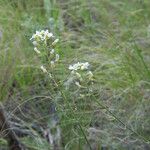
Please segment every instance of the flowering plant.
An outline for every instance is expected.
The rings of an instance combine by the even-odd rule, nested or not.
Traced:
[[[70,111],[71,111],[73,119],[76,115],[76,119],[79,125],[79,116],[74,113],[74,111],[78,110],[84,112],[82,111],[87,111],[91,109],[91,100],[90,95],[91,97],[91,90],[90,92],[89,87],[93,82],[93,74],[91,70],[90,71],[91,66],[90,66],[89,62],[78,62],[74,64],[69,65],[68,69],[70,72],[69,76],[67,76],[67,79],[62,82],[57,82],[57,81],[54,74],[53,69],[56,65],[54,65],[58,62],[59,58],[59,55],[55,49],[55,45],[56,46],[58,41],[59,41],[54,35],[47,30],[43,30],[39,31],[36,31],[36,33],[32,35],[31,40],[34,46],[34,50],[37,54],[40,59],[41,63],[40,69],[41,69],[43,73],[45,73],[52,84],[50,84],[51,92],[51,96],[53,97],[53,101],[54,107],[57,107],[57,111],[62,111],[70,109],[67,111],[69,114],[64,113],[66,114],[61,118],[64,118],[68,116],[66,115],[70,115]],[[51,119],[52,125],[53,123],[56,127],[56,123],[55,119]],[[80,102],[79,99],[83,99]],[[81,129],[81,124],[80,127]]]

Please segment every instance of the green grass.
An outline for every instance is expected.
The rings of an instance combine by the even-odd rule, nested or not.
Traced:
[[[150,39],[148,31],[150,12],[149,8],[150,4],[149,0],[127,0],[123,1],[117,0],[65,0],[67,1],[55,0],[0,0],[0,35],[3,35],[0,39],[0,98],[9,110],[13,110],[14,107],[24,102],[30,105],[28,112],[24,112],[30,119],[25,118],[25,123],[30,127],[33,122],[41,119],[45,116],[45,123],[49,121],[46,116],[48,112],[47,104],[49,104],[50,98],[36,98],[39,96],[53,96],[58,108],[58,114],[61,118],[60,122],[60,126],[62,130],[63,149],[84,149],[89,148],[88,141],[92,146],[97,145],[97,149],[107,146],[110,149],[147,149],[150,138],[150,132],[149,127],[150,121],[148,115],[149,111],[150,89]],[[61,81],[65,80],[68,75],[68,65],[78,61],[88,61],[92,66],[92,70],[95,76],[96,81],[92,88],[94,92],[93,97],[87,97],[87,99],[81,99],[78,103],[79,111],[72,110],[76,106],[76,102],[70,93],[66,93],[68,101],[62,104],[60,95],[56,93],[52,86],[50,81],[44,76],[39,68],[40,64],[39,60],[33,51],[33,47],[29,39],[36,30],[44,29],[45,28],[51,30],[60,40],[57,49],[61,57],[61,59],[56,70],[56,77]],[[41,141],[36,144],[38,140],[34,139],[31,143],[29,139],[22,140],[33,149],[41,149],[40,142],[42,146],[47,141],[41,142],[45,139],[41,139]],[[89,107],[88,104],[91,104],[90,110],[86,110],[84,106]],[[102,108],[102,105],[107,106],[109,109]],[[45,150],[49,149],[46,143]],[[25,105],[21,105],[21,110]],[[40,105],[37,108],[36,103]],[[78,124],[79,121],[82,129]]]

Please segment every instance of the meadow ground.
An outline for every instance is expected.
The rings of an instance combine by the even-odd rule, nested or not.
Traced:
[[[79,149],[121,149],[149,149],[150,134],[150,130],[149,126],[150,122],[149,112],[150,108],[150,16],[150,1],[146,0],[56,0],[0,0],[0,101],[2,101],[11,119],[16,119],[21,120],[22,124],[32,130],[37,135],[34,137],[25,137],[20,139],[30,150],[47,150],[52,149],[46,139],[33,130],[33,125],[37,124],[45,130],[52,126],[51,120],[53,116],[51,114],[51,105],[55,104],[57,109],[56,114],[59,127],[61,130],[61,145],[62,149],[76,150]],[[63,91],[66,95],[65,101],[62,100],[61,94],[47,78],[40,69],[41,63],[34,50],[30,39],[33,33],[37,30],[48,29],[60,40],[56,48],[60,56],[60,60],[54,72],[58,82],[62,86],[68,77],[68,66],[79,61],[84,62],[88,61],[91,65],[91,70],[94,75],[94,84],[90,87],[93,93],[89,97],[85,89],[79,94],[71,92]],[[1,137],[0,142],[1,149],[6,148],[6,143]]]

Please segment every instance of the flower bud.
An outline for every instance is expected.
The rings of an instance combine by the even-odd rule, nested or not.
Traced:
[[[55,52],[55,50],[53,48],[50,52],[50,54],[54,54]]]
[[[38,47],[34,47],[34,51],[38,54],[42,53],[36,48]]]
[[[49,62],[51,63],[51,67],[54,67],[55,66],[54,61]]]
[[[59,55],[57,53],[56,55],[55,61],[56,63],[59,59]]]
[[[32,42],[34,46],[37,46],[38,43],[36,42],[38,41],[34,41]]]
[[[45,67],[43,65],[40,67],[41,69],[44,73],[48,73]]]
[[[59,40],[60,39],[56,39],[52,44],[52,46],[55,46]]]

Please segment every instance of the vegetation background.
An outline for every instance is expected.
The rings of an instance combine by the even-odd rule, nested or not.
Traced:
[[[23,125],[31,129],[35,122],[41,127],[45,128],[50,125],[49,121],[51,120],[50,112],[51,102],[50,96],[53,95],[55,90],[43,74],[39,68],[40,64],[29,39],[36,30],[48,29],[56,35],[60,40],[57,49],[60,55],[60,61],[55,73],[57,78],[61,81],[65,80],[69,71],[67,69],[69,64],[80,61],[88,61],[92,66],[92,70],[96,80],[92,88],[94,92],[95,98],[90,99],[78,100],[80,105],[89,105],[93,106],[89,110],[81,109],[73,113],[69,106],[76,107],[74,103],[69,100],[73,97],[68,94],[68,102],[63,109],[59,103],[57,115],[60,117],[59,124],[61,131],[62,149],[80,149],[118,149],[137,149],[146,150],[150,149],[149,143],[150,137],[150,119],[149,115],[150,105],[150,19],[150,0],[53,0],[0,0],[0,98],[9,113],[8,118],[12,119],[20,119]],[[39,136],[21,138],[21,141],[32,150],[47,150],[52,149],[46,139],[35,133]],[[0,149],[5,149],[6,143],[1,137],[0,142]],[[60,95],[56,94],[54,100],[57,104]],[[77,119],[80,123],[80,129],[77,125]]]

